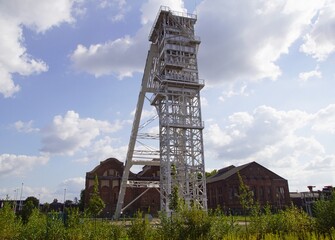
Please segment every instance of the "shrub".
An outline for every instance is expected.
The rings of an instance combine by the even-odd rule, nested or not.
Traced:
[[[199,239],[207,239],[210,233],[211,225],[211,220],[208,214],[197,206],[193,206],[193,207],[189,209],[184,205],[179,208],[179,210],[175,212],[169,217],[165,215],[162,215],[161,218],[160,235],[161,239],[167,239],[171,240],[178,239],[190,239],[194,240]]]
[[[334,232],[335,226],[335,191],[333,191],[331,196],[330,199],[326,200],[320,200],[316,202],[314,206],[316,221],[316,227],[319,233],[325,233],[330,235],[333,230]]]
[[[22,231],[22,223],[20,218],[17,218],[15,214],[13,209],[11,208],[10,204],[5,202],[3,208],[0,209],[0,239],[6,240],[13,239],[20,239],[20,235]]]
[[[56,212],[52,212],[47,215],[47,224],[46,239],[54,240],[58,240],[65,239],[65,229],[63,217],[63,214]]]
[[[143,212],[139,211],[135,214],[135,218],[132,221],[127,231],[129,239],[140,240],[149,240],[153,239],[154,240],[159,239],[158,234],[158,232],[151,226],[147,217],[142,218],[142,213]]]
[[[33,240],[45,239],[47,230],[46,217],[45,215],[40,213],[38,209],[34,208],[36,209],[33,209],[27,222],[23,227],[22,238],[25,239]]]
[[[303,211],[294,206],[292,206],[284,210],[280,211],[276,214],[272,214],[269,207],[264,208],[264,214],[259,209],[254,211],[252,217],[251,216],[250,229],[251,233],[258,236],[262,238],[267,234],[279,234],[279,236],[283,234],[293,234],[300,239],[305,239],[305,234],[310,234],[313,230],[313,226],[312,219]]]
[[[211,239],[215,240],[219,240],[223,239],[228,236],[237,236],[237,234],[241,231],[240,227],[233,216],[227,216],[223,214],[221,210],[217,209],[216,211],[210,214],[210,223],[211,225],[209,234],[210,238]]]

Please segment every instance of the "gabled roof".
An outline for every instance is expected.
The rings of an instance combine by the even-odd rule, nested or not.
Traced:
[[[207,181],[207,183],[215,182],[217,181],[226,179],[235,174],[239,171],[250,165],[252,163],[249,163],[236,167],[232,165],[218,170],[218,173],[213,176],[209,177],[206,181]]]
[[[120,164],[122,168],[123,166],[123,162],[122,162],[115,158],[109,158],[105,160],[100,162],[100,164],[98,165],[92,170],[86,173],[91,174],[95,172],[104,165],[109,164],[115,164],[120,166]]]
[[[232,165],[218,170],[218,173],[213,176],[210,177],[206,179],[207,183],[209,183],[216,182],[221,180],[225,180],[234,175],[238,173],[236,172],[240,172],[244,169],[252,165],[257,165],[265,169],[270,172],[274,177],[275,175],[277,179],[283,179],[283,178],[273,172],[261,165],[255,162],[252,162],[236,167]]]

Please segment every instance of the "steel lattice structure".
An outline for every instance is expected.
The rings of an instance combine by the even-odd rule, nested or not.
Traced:
[[[171,11],[168,7],[161,7],[149,36],[151,44],[147,59],[133,124],[128,150],[115,216],[117,218],[121,213],[130,170],[131,166],[135,164],[146,165],[160,165],[160,181],[159,185],[161,196],[161,210],[170,213],[171,190],[174,186],[178,186],[180,196],[184,199],[186,204],[197,203],[205,210],[207,210],[207,204],[205,174],[203,142],[203,130],[204,126],[201,115],[200,91],[204,86],[204,81],[200,80],[198,76],[197,51],[201,40],[194,35],[194,25],[197,19],[196,15]],[[138,161],[134,159],[135,148],[144,100],[147,93],[151,93],[150,102],[157,110],[159,121],[159,161]]]

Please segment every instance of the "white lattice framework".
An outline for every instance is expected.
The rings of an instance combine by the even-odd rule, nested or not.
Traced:
[[[150,34],[149,39],[152,43],[148,54],[131,134],[125,167],[122,179],[115,217],[119,217],[123,204],[130,169],[134,164],[151,165],[160,164],[160,182],[159,186],[161,195],[161,210],[170,213],[170,199],[173,186],[178,186],[180,196],[184,199],[186,204],[197,203],[205,210],[207,209],[203,140],[202,131],[204,127],[201,115],[200,91],[204,86],[204,82],[198,78],[197,52],[200,41],[194,34],[194,25],[197,19],[196,15],[176,12],[171,11],[168,7],[161,7]],[[159,161],[134,160],[134,153],[141,152],[134,150],[137,139],[143,104],[147,93],[152,94],[150,102],[157,110],[159,121]]]

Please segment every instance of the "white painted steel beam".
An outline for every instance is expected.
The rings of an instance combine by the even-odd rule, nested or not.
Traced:
[[[148,40],[152,42],[149,50],[142,80],[142,84],[138,99],[121,185],[115,215],[118,219],[124,202],[124,197],[127,185],[131,165],[160,165],[160,180],[161,210],[171,214],[170,203],[171,190],[174,186],[178,187],[180,197],[184,199],[186,204],[196,203],[206,211],[207,207],[203,138],[202,132],[204,127],[201,114],[200,91],[204,86],[204,81],[200,79],[198,75],[197,54],[200,38],[194,35],[194,26],[197,20],[196,15],[175,12],[166,7],[162,7],[156,18]],[[149,139],[155,139],[154,135],[138,134],[139,130],[157,118],[150,119],[140,127],[140,122],[145,98],[150,99],[150,104],[156,108],[159,121],[159,151],[144,146],[140,149],[135,150],[135,144],[140,142],[136,138]],[[150,161],[150,156],[159,153],[159,161]],[[146,93],[153,93],[150,98],[146,97]],[[137,186],[147,186],[145,182]]]

